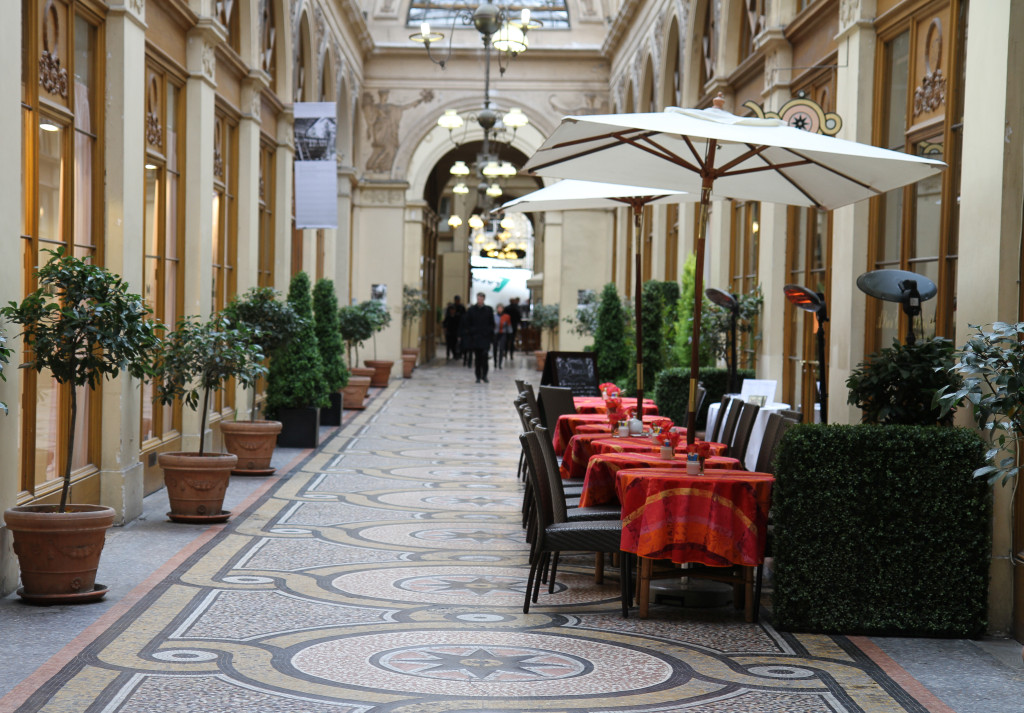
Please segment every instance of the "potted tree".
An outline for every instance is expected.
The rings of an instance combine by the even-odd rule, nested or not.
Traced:
[[[236,296],[224,310],[224,314],[232,325],[249,330],[251,340],[260,347],[264,356],[271,358],[280,346],[296,336],[302,327],[302,321],[289,304],[280,300],[276,292],[270,287],[253,287],[241,296]],[[278,435],[282,429],[281,421],[257,419],[257,388],[248,389],[250,396],[248,420],[221,421],[220,427],[224,440],[225,449],[238,457],[238,463],[232,474],[260,476],[273,474],[275,469],[270,466]]]
[[[345,409],[363,409],[364,404],[374,370],[355,366],[358,362],[358,347],[372,336],[372,325],[366,313],[357,305],[349,305],[340,308],[338,312],[339,331],[347,347],[351,375],[343,393]],[[355,360],[352,359],[355,352]]]
[[[338,303],[333,282],[328,279],[321,279],[316,282],[313,292],[313,302],[316,337],[327,386],[330,403],[329,407],[320,409],[320,421],[322,425],[340,426],[343,406],[343,389],[347,386],[350,376],[343,360],[342,338],[339,330],[338,315]]]
[[[559,325],[559,303],[549,305],[538,305],[532,308],[530,324],[539,330],[542,334],[546,331],[548,335],[548,349],[552,349],[554,345],[554,337]],[[538,371],[543,371],[546,358],[547,350],[542,349],[535,352]]]
[[[158,462],[163,471],[171,509],[168,515],[173,522],[210,523],[226,521],[231,514],[222,509],[224,494],[239,457],[229,453],[209,453],[204,449],[211,395],[224,387],[228,379],[235,378],[244,388],[253,388],[257,380],[267,369],[262,365],[263,352],[247,329],[234,327],[226,317],[219,315],[202,324],[196,316],[181,317],[173,332],[165,336],[153,363],[153,374],[157,379],[154,399],[167,406],[178,399],[195,412],[202,403],[198,452],[166,452],[158,455]]]
[[[29,505],[10,508],[4,514],[5,525],[12,532],[21,570],[22,585],[19,595],[33,604],[96,602],[108,589],[94,580],[107,529],[114,523],[114,509],[104,506],[68,503],[71,485],[78,388],[94,389],[106,378],[115,377],[123,371],[136,378],[145,378],[151,350],[159,343],[150,312],[139,295],[129,293],[127,283],[119,276],[86,260],[67,255],[62,248],[50,252],[50,259],[36,273],[38,287],[19,304],[12,302],[1,311],[5,318],[22,326],[27,362],[22,367],[48,371],[58,383],[69,385],[70,412],[63,438],[65,456],[59,505]]]
[[[268,417],[282,421],[282,430],[278,437],[278,445],[284,447],[313,448],[319,444],[319,408],[329,405],[328,393],[314,327],[309,278],[303,271],[292,277],[287,301],[304,322],[298,334],[280,347],[270,365],[265,412]]]
[[[374,300],[370,300],[359,303],[359,308],[364,311],[371,324],[374,353],[374,360],[364,360],[365,367],[374,369],[374,374],[371,378],[371,386],[381,388],[387,387],[391,371],[394,364],[393,360],[382,360],[377,358],[376,339],[376,334],[388,326],[391,321],[391,315],[384,303]]]
[[[410,346],[402,349],[403,361],[403,378],[411,378],[419,353],[419,349],[412,345],[414,335],[413,331],[417,319],[429,309],[429,302],[422,295],[422,291],[410,285],[404,285],[403,290],[402,318],[404,330],[408,335]]]

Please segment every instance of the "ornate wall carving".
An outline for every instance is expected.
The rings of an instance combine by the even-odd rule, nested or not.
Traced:
[[[841,0],[839,11],[839,27],[841,32],[845,30],[853,24],[860,18],[861,10],[861,4],[860,0]]]
[[[50,0],[44,8],[42,27],[42,42],[43,48],[39,61],[39,83],[48,93],[56,95],[66,99],[68,95],[68,75],[66,67],[62,67],[59,56],[60,36],[60,17],[54,3]]]
[[[417,99],[406,103],[393,103],[389,101],[389,91],[381,88],[376,99],[370,91],[362,93],[362,108],[367,128],[367,136],[373,150],[366,164],[367,173],[390,174],[396,153],[400,143],[399,131],[402,114],[409,109],[434,100],[434,92],[429,89],[423,89]]]
[[[945,103],[946,87],[947,81],[941,68],[943,49],[943,34],[941,20],[936,16],[930,24],[926,36],[923,56],[925,67],[925,73],[919,86],[915,88],[913,114],[916,119],[920,114],[933,112]]]

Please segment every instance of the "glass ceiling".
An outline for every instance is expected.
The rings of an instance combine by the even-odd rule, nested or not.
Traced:
[[[423,22],[429,22],[435,29],[443,31],[445,27],[451,27],[456,15],[461,11],[467,10],[471,14],[481,3],[477,0],[411,0],[407,23],[408,27],[418,27]],[[570,24],[566,0],[514,0],[508,3],[499,1],[494,3],[513,17],[518,17],[523,8],[530,8],[531,19],[544,23],[542,29],[570,29]],[[455,20],[458,27],[463,27],[460,20]]]

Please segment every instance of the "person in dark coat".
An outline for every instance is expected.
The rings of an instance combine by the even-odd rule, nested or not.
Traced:
[[[461,304],[460,297],[456,295],[453,301],[446,306],[445,316],[442,324],[445,335],[446,347],[446,359],[454,358],[458,359],[461,354],[459,343],[460,322],[465,312],[465,307]]]
[[[468,309],[463,319],[466,337],[465,343],[472,350],[474,359],[476,379],[477,383],[487,382],[489,352],[492,344],[495,326],[494,313],[491,307],[485,304],[486,293],[479,292],[476,303]]]

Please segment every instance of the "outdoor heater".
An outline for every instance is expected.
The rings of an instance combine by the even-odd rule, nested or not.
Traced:
[[[737,383],[737,325],[739,313],[739,301],[731,294],[718,288],[711,287],[705,290],[705,294],[713,303],[730,311],[730,330],[731,348],[729,364],[729,393],[739,393],[739,387]]]
[[[784,288],[784,293],[787,300],[796,307],[815,314],[816,324],[816,334],[818,361],[818,391],[821,423],[828,424],[828,414],[827,407],[828,397],[826,367],[825,331],[824,323],[829,321],[824,293],[817,293],[803,286],[788,283]]]
[[[864,273],[858,277],[856,283],[859,289],[870,296],[887,301],[900,303],[904,312],[908,318],[908,329],[906,337],[906,345],[915,345],[914,317],[921,317],[921,331],[923,339],[924,329],[921,303],[935,297],[937,293],[937,286],[932,280],[923,275],[908,271],[893,269],[883,269]]]

